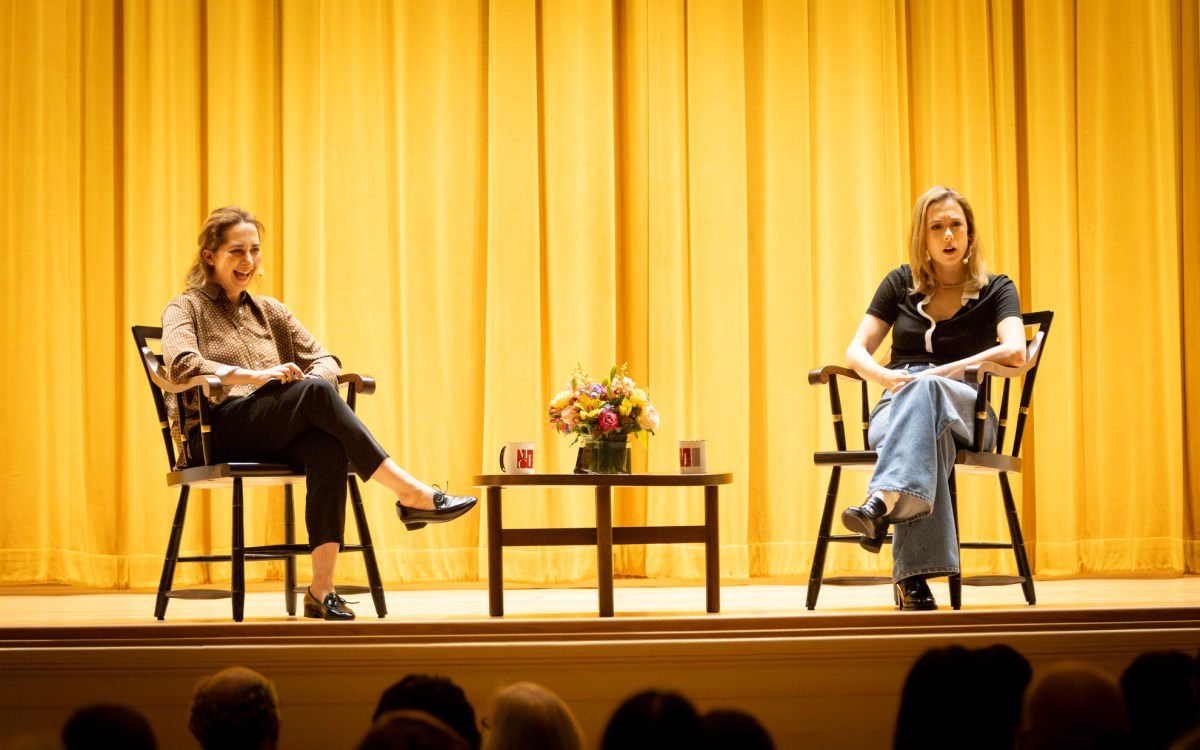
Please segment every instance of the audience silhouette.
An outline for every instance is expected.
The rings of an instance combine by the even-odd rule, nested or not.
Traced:
[[[1142,653],[1127,667],[1120,677],[1120,684],[1125,702],[1129,734],[1127,747],[1131,750],[1163,750],[1193,727],[1199,718],[1197,703],[1196,664],[1192,656],[1176,651]]]
[[[274,683],[254,670],[243,667],[231,667],[201,681],[195,691],[192,704],[189,728],[204,750],[271,750],[277,746],[281,724],[278,699]]]
[[[78,709],[67,719],[62,732],[62,743],[65,750],[110,750],[117,747],[126,750],[157,750],[156,737],[149,723],[141,713],[125,705],[109,704],[95,704]]]
[[[935,750],[939,748],[993,748],[997,750],[1011,748],[1011,729],[1006,730],[1000,689],[988,663],[973,652],[961,646],[954,645],[925,651],[914,663],[903,686],[894,739],[895,750]]]
[[[1118,679],[1091,663],[1060,661],[1034,671],[1026,658],[1010,646],[999,644],[971,650],[957,644],[928,650],[915,660],[904,681],[892,740],[896,750],[952,748],[1036,750],[1200,750],[1200,659],[1178,651],[1147,652],[1132,660]],[[384,690],[359,750],[519,750],[584,750],[586,738],[570,706],[551,690],[534,682],[516,682],[494,692],[481,737],[473,706],[459,686],[443,675],[411,674]],[[611,713],[598,746],[599,750],[775,750],[771,732],[750,712],[733,708],[713,709],[701,716],[688,698],[678,692],[652,689],[630,695]],[[201,680],[195,688],[188,727],[204,750],[273,750],[278,745],[282,720],[275,685],[264,676],[246,667],[231,667]],[[5,748],[84,750],[118,747],[128,750],[158,750],[151,724],[133,707],[115,704],[94,704],[77,709],[62,726],[60,746],[53,737],[11,736]]]
[[[1116,750],[1124,746],[1126,732],[1124,703],[1116,680],[1106,672],[1093,665],[1081,662],[1066,661],[1053,664],[1037,673],[1030,684],[1024,705],[1023,717],[1016,747],[1022,750],[1046,750],[1068,748],[1079,750]]]
[[[385,712],[377,717],[373,725],[358,746],[358,750],[469,750],[469,745],[458,733],[444,722],[424,711],[413,709],[398,709]]]
[[[700,719],[691,702],[678,693],[654,690],[647,690],[636,694],[625,700],[610,718],[602,739],[601,750],[690,750],[704,747],[704,734]]]
[[[377,720],[385,713],[399,709],[411,709],[423,711],[447,725],[465,740],[471,750],[478,750],[481,740],[474,709],[461,688],[446,676],[411,673],[382,692],[372,720]]]
[[[555,693],[540,685],[529,682],[520,682],[502,689],[494,696],[486,726],[486,733],[482,744],[483,750],[524,750],[528,748],[543,750],[583,750],[584,736],[571,710]]]
[[[994,686],[994,697],[996,701],[995,714],[997,729],[1004,747],[1011,747],[1021,722],[1022,706],[1025,692],[1032,678],[1032,669],[1027,659],[1012,647],[1002,644],[996,644],[991,646],[975,649],[973,653],[987,669]]]
[[[775,750],[774,742],[765,728],[752,714],[736,709],[715,709],[703,714],[701,721],[708,750]]]

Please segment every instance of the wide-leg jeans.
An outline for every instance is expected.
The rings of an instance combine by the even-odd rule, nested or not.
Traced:
[[[893,582],[914,576],[932,577],[958,573],[960,568],[954,518],[950,500],[949,479],[958,447],[971,445],[974,429],[973,414],[977,391],[971,384],[938,376],[917,379],[905,385],[895,395],[887,391],[871,413],[868,435],[869,444],[879,455],[867,492],[892,491],[900,494],[892,512],[893,534]],[[996,419],[989,406],[985,430],[984,449],[990,449],[995,442]],[[913,374],[930,366],[915,366],[907,368]]]

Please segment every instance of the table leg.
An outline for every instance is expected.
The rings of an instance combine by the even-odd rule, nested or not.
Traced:
[[[488,486],[487,491],[487,509],[488,571],[489,615],[500,618],[504,614],[503,591],[503,566],[501,486]]]
[[[612,505],[611,501],[612,493],[610,486],[596,486],[596,531],[599,616],[604,617],[612,617],[614,613],[613,597]]]
[[[719,523],[718,508],[718,486],[705,486],[705,551],[706,573],[706,608],[708,613],[716,613],[720,611]]]

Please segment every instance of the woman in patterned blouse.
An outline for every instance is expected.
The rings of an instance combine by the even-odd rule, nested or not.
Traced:
[[[163,352],[168,380],[178,384],[200,374],[219,377],[229,393],[212,408],[212,463],[235,461],[287,462],[303,465],[306,475],[306,521],[314,575],[304,598],[304,617],[350,621],[354,614],[334,589],[334,569],[343,541],[348,470],[352,468],[364,481],[376,480],[395,494],[397,514],[409,530],[456,519],[478,503],[476,497],[448,495],[413,478],[392,461],[339,394],[336,385],[341,366],[278,300],[247,291],[260,266],[262,224],[243,208],[227,207],[213,210],[200,232],[198,257],[187,275],[187,289],[169,303],[163,313]],[[198,464],[203,462],[196,403],[169,401],[183,463]]]

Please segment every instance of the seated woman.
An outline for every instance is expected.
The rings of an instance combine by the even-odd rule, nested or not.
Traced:
[[[165,369],[168,380],[178,384],[198,375],[214,375],[230,388],[212,411],[212,462],[244,461],[287,462],[303,465],[307,478],[306,521],[314,575],[304,598],[304,617],[332,620],[352,620],[356,616],[334,589],[333,579],[337,556],[343,544],[348,470],[351,466],[363,480],[376,480],[397,495],[396,513],[410,530],[456,519],[478,503],[475,497],[450,495],[417,481],[392,461],[336,390],[340,361],[324,349],[280,301],[250,294],[248,289],[259,268],[261,223],[243,208],[227,207],[212,211],[200,232],[198,257],[187,275],[185,291],[168,304],[162,315]],[[167,399],[173,425],[181,425],[177,437],[181,465],[202,463],[198,405],[194,398]]]
[[[987,273],[971,205],[958,192],[946,187],[931,188],[914,205],[909,243],[909,262],[890,272],[879,286],[847,352],[848,365],[864,378],[886,389],[871,414],[867,441],[879,455],[864,504],[844,510],[841,521],[849,530],[863,534],[863,547],[878,553],[889,525],[893,523],[893,574],[896,602],[902,610],[933,610],[937,606],[925,579],[959,572],[958,550],[949,490],[949,477],[958,444],[968,445],[973,441],[975,388],[962,380],[966,366],[987,361],[1009,366],[1024,365],[1026,344],[1017,288],[1008,276]],[[892,333],[891,361],[884,367],[872,358],[890,329]],[[985,449],[995,444],[996,419],[989,406],[984,439]]]

